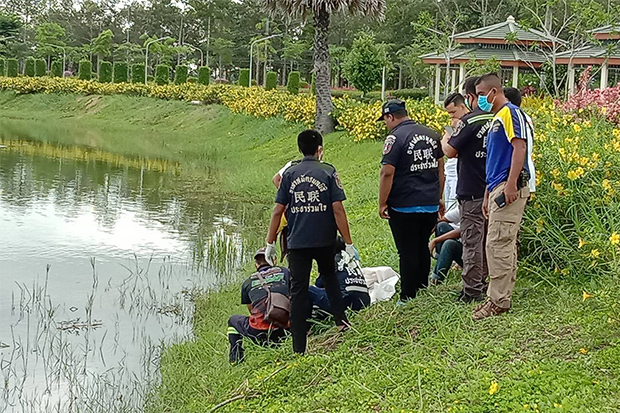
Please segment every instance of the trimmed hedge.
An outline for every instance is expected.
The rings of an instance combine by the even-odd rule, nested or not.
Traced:
[[[92,76],[92,63],[88,60],[83,60],[79,62],[78,74],[78,78],[81,80],[90,80]]]
[[[35,72],[36,60],[32,57],[28,57],[25,62],[24,75],[29,77],[33,77],[35,76]]]
[[[272,71],[271,71],[267,73],[265,87],[266,90],[271,90],[276,89],[277,85],[277,73]]]
[[[128,68],[128,64],[125,62],[115,62],[113,66],[113,83],[127,83],[129,79]]]
[[[10,77],[17,77],[19,73],[19,63],[17,59],[12,58],[7,60],[7,76]]]
[[[174,83],[178,85],[186,83],[188,78],[188,73],[189,69],[188,66],[184,65],[178,65],[175,70],[175,76]]]
[[[0,57],[0,76],[6,76],[7,72],[7,66],[6,59]]]
[[[140,83],[144,84],[145,82],[145,65],[143,64],[134,64],[131,68],[131,79],[132,83]]]
[[[155,83],[158,85],[165,85],[169,84],[170,78],[170,67],[167,65],[157,65],[156,67],[155,78]]]
[[[211,73],[211,69],[206,66],[202,66],[204,67],[200,67],[198,77],[198,83],[204,85],[209,85],[210,81]]]
[[[289,73],[287,84],[287,89],[289,93],[294,94],[298,94],[299,92],[300,78],[300,73],[297,71],[293,71]]]
[[[248,87],[249,83],[250,75],[250,70],[248,69],[242,69],[240,70],[239,79],[239,85],[241,86]]]
[[[56,60],[52,62],[52,63],[50,71],[50,76],[53,77],[63,77],[63,62],[60,60]]]
[[[37,59],[35,62],[35,76],[38,77],[46,76],[47,74],[47,65],[45,60],[43,59]]]
[[[100,62],[99,71],[99,82],[104,83],[110,83],[112,80],[112,63],[107,61],[102,61]]]

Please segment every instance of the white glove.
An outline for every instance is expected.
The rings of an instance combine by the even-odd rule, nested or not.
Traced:
[[[345,252],[346,252],[349,257],[358,261],[360,260],[360,256],[358,251],[353,244],[346,244]]]
[[[267,243],[265,253],[265,258],[268,264],[274,266],[277,260],[277,256],[276,251],[275,242],[273,243]]]

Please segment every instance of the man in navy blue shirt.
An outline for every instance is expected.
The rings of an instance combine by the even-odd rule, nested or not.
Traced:
[[[346,198],[338,173],[332,165],[320,161],[319,156],[323,151],[323,137],[318,131],[306,130],[298,135],[298,148],[304,156],[303,160],[287,169],[283,174],[276,198],[276,205],[273,212],[267,238],[266,256],[269,263],[275,262],[275,242],[282,215],[286,212],[289,230],[287,239],[289,268],[291,272],[291,332],[293,339],[293,350],[297,353],[305,354],[307,339],[308,323],[312,310],[309,294],[309,282],[313,259],[317,262],[318,269],[322,277],[337,326],[342,332],[348,325],[344,305],[335,271],[334,254],[334,247],[338,230],[346,242],[346,252],[351,256],[360,257],[352,242],[346,213],[342,203]]]
[[[385,141],[380,178],[379,201],[379,213],[382,219],[388,219],[400,260],[401,289],[400,300],[404,302],[415,297],[419,289],[427,287],[431,260],[428,244],[439,213],[443,213],[444,206],[441,196],[444,184],[444,162],[440,136],[437,132],[410,119],[403,101],[397,100],[390,100],[383,105],[380,121],[384,121],[390,132]]]

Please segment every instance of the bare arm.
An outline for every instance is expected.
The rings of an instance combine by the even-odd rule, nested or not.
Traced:
[[[443,198],[445,183],[445,162],[442,156],[441,158],[438,159],[438,167],[439,179],[440,189],[439,212],[439,217],[443,217],[446,209],[445,204]]]
[[[458,239],[461,235],[461,231],[460,229],[456,229],[449,232],[438,237],[433,238],[429,243],[428,248],[429,246],[429,251],[433,252],[435,249],[438,243],[448,241],[446,240],[454,239]]]
[[[344,240],[346,244],[353,244],[352,240],[348,221],[346,213],[344,206],[341,201],[337,201],[332,204],[334,215],[338,229]]]
[[[510,204],[516,200],[518,196],[517,191],[517,182],[525,161],[526,151],[526,141],[523,139],[514,138],[511,143],[513,147],[513,151],[510,170],[508,178],[504,192],[506,197],[506,204]]]
[[[458,155],[458,151],[449,144],[449,143],[451,136],[450,134],[446,133],[443,138],[441,142],[442,149],[445,155],[449,158],[456,158]]]
[[[440,192],[441,196],[443,196],[445,184],[445,162],[443,158],[439,158],[441,159],[438,159],[439,176]]]
[[[395,171],[395,166],[388,164],[384,164],[381,169],[380,175],[379,194],[379,213],[381,218],[385,219],[389,219],[389,215],[388,210],[387,201],[392,188]]]
[[[286,206],[282,204],[276,203],[273,211],[266,241],[268,244],[275,243],[277,236],[277,231],[279,227],[281,220],[282,216],[285,212]]]
[[[282,179],[282,176],[278,173],[276,173],[272,179],[272,181],[277,190],[278,189],[279,189]]]
[[[455,229],[438,237],[434,238],[435,243],[442,242],[452,239],[456,239],[460,238],[461,234],[461,232],[460,227],[459,229]]]

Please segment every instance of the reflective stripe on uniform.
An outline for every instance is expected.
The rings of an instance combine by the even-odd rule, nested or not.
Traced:
[[[239,335],[241,334],[233,327],[229,326],[227,332],[228,335],[234,334]]]
[[[359,286],[348,286],[344,289],[349,292],[355,292],[368,293],[368,289],[367,287]]]
[[[492,114],[482,114],[484,115],[479,115],[471,117],[472,118],[467,119],[467,123],[470,124],[475,123],[479,121],[489,121],[493,119],[494,115]]]

